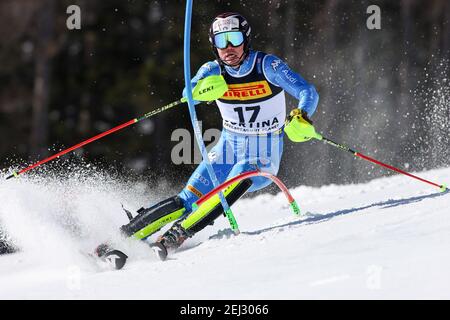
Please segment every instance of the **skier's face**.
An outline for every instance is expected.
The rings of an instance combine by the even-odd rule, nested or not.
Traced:
[[[241,62],[244,56],[244,43],[237,47],[234,47],[229,43],[227,47],[223,49],[218,49],[217,47],[218,54],[221,60],[225,62],[227,64],[233,67],[238,66]]]

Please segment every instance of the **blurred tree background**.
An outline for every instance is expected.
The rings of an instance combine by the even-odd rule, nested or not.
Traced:
[[[307,80],[315,85],[320,95],[318,110],[313,119],[317,129],[326,136],[380,160],[410,171],[414,171],[450,165],[450,91],[449,87],[450,33],[450,0],[401,0],[367,1],[345,0],[269,0],[229,1],[195,0],[194,4],[191,51],[192,74],[206,61],[214,59],[207,37],[209,25],[214,16],[225,11],[238,11],[248,18],[253,30],[252,48],[278,55]],[[36,161],[180,98],[184,86],[183,61],[184,1],[144,0],[0,0],[0,161],[2,168]],[[171,141],[171,133],[178,128],[185,128],[191,131],[188,111],[185,104],[84,147],[73,156],[134,177],[166,180],[178,188],[184,184],[196,165],[190,164],[175,165],[171,160],[171,150],[179,141]],[[348,154],[317,142],[294,144],[286,139],[285,152],[279,175],[289,186],[360,182],[391,173],[354,158]],[[204,128],[221,128],[220,114],[214,105],[199,105],[197,109]],[[381,10],[381,30],[369,30],[366,25],[368,5],[378,5]],[[70,15],[66,11],[71,4],[81,8],[81,30],[68,30],[66,22]],[[298,103],[288,96],[289,108],[294,108]]]

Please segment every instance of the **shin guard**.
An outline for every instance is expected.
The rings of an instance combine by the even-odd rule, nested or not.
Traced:
[[[121,231],[128,237],[133,237],[140,240],[148,237],[169,223],[179,219],[186,212],[182,200],[177,196],[165,200],[147,209],[142,208],[138,211],[138,215],[133,218],[130,223],[121,227]]]

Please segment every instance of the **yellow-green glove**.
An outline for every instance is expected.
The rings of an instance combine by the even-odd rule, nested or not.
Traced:
[[[296,108],[296,109],[292,110],[287,120],[286,121],[284,130],[291,141],[296,142],[303,142],[308,141],[313,138],[319,138],[320,136],[315,130],[311,120],[307,117],[306,113]]]

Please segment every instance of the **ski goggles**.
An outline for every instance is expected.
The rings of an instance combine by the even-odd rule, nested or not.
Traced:
[[[225,49],[228,45],[230,42],[233,47],[237,47],[241,45],[244,41],[244,37],[241,31],[230,31],[228,32],[224,32],[214,35],[214,46],[219,49]]]

